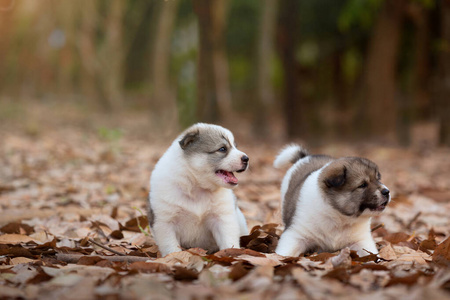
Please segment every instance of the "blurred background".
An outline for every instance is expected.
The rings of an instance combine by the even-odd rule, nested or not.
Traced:
[[[450,0],[165,0],[38,0],[0,0],[0,121],[20,120],[31,134],[37,131],[38,125],[29,124],[33,112],[39,112],[39,121],[53,119],[57,115],[69,123],[68,111],[83,117],[95,114],[105,117],[123,116],[130,122],[141,120],[146,131],[161,134],[169,129],[176,132],[197,121],[225,124],[233,130],[246,130],[251,136],[267,140],[300,138],[312,143],[330,140],[360,141],[375,140],[407,146],[413,143],[429,143],[450,146]]]

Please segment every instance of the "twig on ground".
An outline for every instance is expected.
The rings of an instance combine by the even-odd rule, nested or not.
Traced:
[[[136,256],[104,256],[96,255],[94,256],[99,257],[106,260],[114,262],[129,262],[127,263],[136,262],[146,261],[150,260],[150,259],[146,257]],[[77,263],[80,258],[82,257],[86,257],[88,255],[72,254],[58,253],[57,252],[56,257],[58,260],[63,261],[67,263]]]
[[[407,229],[411,229],[412,226],[414,222],[416,222],[419,217],[420,216],[422,212],[420,210],[409,222],[406,226]]]
[[[122,256],[126,256],[126,254],[119,252],[113,249],[99,243],[90,238],[89,237],[89,242],[90,242],[106,250],[118,255]]]
[[[373,232],[378,229],[384,227],[384,224],[382,223],[377,225],[371,229],[371,232]]]

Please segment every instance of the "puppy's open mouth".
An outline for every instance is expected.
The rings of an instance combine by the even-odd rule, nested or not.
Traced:
[[[238,183],[238,179],[234,176],[233,172],[231,172],[223,170],[219,170],[215,172],[216,175],[221,178],[227,183],[231,185],[237,185]]]

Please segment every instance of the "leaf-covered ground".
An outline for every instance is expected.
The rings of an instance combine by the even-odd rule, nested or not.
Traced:
[[[334,299],[338,298],[353,299],[450,299],[450,150],[425,147],[406,149],[368,145],[352,145],[329,146],[314,150],[336,156],[358,155],[368,157],[379,164],[384,182],[393,192],[394,199],[383,215],[373,220],[373,234],[380,250],[380,254],[361,258],[348,251],[314,254],[296,258],[279,256],[273,252],[281,232],[279,205],[279,189],[283,171],[272,169],[272,161],[282,143],[261,144],[248,140],[239,141],[241,147],[251,158],[251,169],[239,176],[240,184],[235,190],[241,208],[246,216],[251,234],[241,239],[242,249],[227,249],[208,256],[203,249],[190,249],[161,258],[148,229],[145,215],[149,176],[154,165],[171,140],[157,142],[129,136],[117,130],[101,129],[89,134],[78,129],[60,127],[47,132],[2,131],[0,147],[0,298],[55,299],[237,299]]]

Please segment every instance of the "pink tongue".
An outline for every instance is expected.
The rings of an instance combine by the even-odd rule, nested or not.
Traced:
[[[227,183],[232,184],[236,184],[238,183],[238,179],[236,178],[232,172],[230,172],[222,170],[217,173],[218,175],[219,176],[224,179]]]

